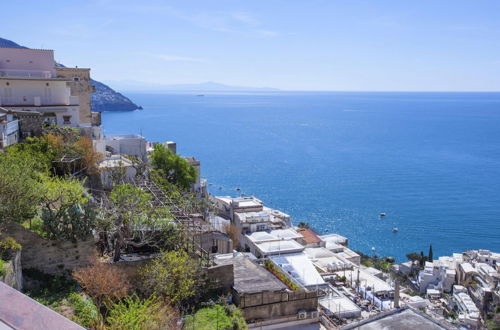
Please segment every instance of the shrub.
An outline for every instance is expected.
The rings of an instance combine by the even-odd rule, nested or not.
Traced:
[[[218,329],[247,329],[247,326],[240,309],[234,308],[228,308],[228,306],[214,305],[214,306],[202,308],[193,315],[186,316],[186,321],[185,328],[188,329],[207,330]]]
[[[0,259],[0,277],[1,277],[5,276],[6,272],[6,270],[4,264],[4,260]]]
[[[184,251],[172,251],[162,253],[161,257],[154,260],[148,265],[141,270],[143,290],[147,295],[154,294],[164,297],[174,304],[177,304],[194,296],[200,279],[200,269],[199,264]]]
[[[114,305],[110,311],[107,321],[110,329],[131,330],[170,329],[175,328],[179,317],[177,312],[171,307],[163,303],[154,296],[144,300],[139,299],[136,295],[133,295]]]
[[[22,247],[21,246],[14,238],[11,237],[7,237],[0,241],[0,258],[4,260],[10,260],[16,252],[20,251]]]
[[[79,269],[73,272],[73,278],[77,281],[87,294],[91,296],[99,309],[103,306],[108,306],[120,299],[126,297],[129,291],[131,286],[125,273],[112,264],[104,263],[98,261],[94,261],[92,265],[84,268]]]
[[[71,307],[73,307],[75,315],[72,318],[75,322],[87,328],[95,328],[100,322],[101,318],[98,309],[90,298],[86,296],[83,296],[78,293],[74,292],[69,295],[68,300]]]
[[[292,281],[279,269],[270,261],[265,259],[264,263],[264,267],[269,271],[272,273],[280,280],[292,290],[297,290],[300,288]]]

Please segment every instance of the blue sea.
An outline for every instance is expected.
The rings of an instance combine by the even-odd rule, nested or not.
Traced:
[[[202,176],[209,180],[212,194],[237,195],[237,186],[244,195],[255,195],[268,205],[290,214],[295,224],[301,221],[308,222],[319,234],[338,233],[349,238],[351,248],[370,254],[373,247],[378,255],[396,257],[398,261],[405,261],[405,254],[413,251],[426,253],[431,243],[435,256],[482,248],[500,251],[500,93],[356,93],[271,92],[267,93],[215,94],[127,94],[135,102],[145,107],[143,111],[102,113],[105,133],[141,133],[150,141],[176,141],[179,154],[196,157],[202,164]],[[380,212],[388,215],[380,219]]]

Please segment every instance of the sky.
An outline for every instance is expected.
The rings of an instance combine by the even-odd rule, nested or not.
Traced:
[[[186,84],[210,81],[239,86],[271,87],[287,90],[377,91],[500,91],[500,0],[421,0],[417,1],[355,0],[198,0],[165,1],[145,0],[56,0],[44,1],[34,0],[14,1],[0,0],[2,14],[0,36],[28,47],[54,49],[58,61],[68,66],[90,67],[93,78],[119,88],[127,84]]]

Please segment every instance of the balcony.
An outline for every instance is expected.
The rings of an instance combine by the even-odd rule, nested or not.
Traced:
[[[18,120],[14,120],[4,124],[0,124],[0,134],[10,135],[10,134],[14,133],[19,130],[19,122]]]
[[[51,71],[39,70],[26,70],[4,69],[0,69],[0,77],[4,78],[8,78],[10,77],[14,78],[18,77],[35,78],[41,78],[48,79],[52,78],[52,73]]]

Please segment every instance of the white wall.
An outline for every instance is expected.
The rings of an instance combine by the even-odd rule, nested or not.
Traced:
[[[20,48],[0,48],[0,76],[12,75],[17,76],[39,76],[48,73],[51,77],[55,77],[55,63],[53,50],[22,49]]]
[[[66,86],[66,81],[50,80],[32,80],[24,79],[20,80],[8,79],[0,79],[0,105],[35,105],[39,106],[50,105],[70,105],[70,88]],[[73,102],[78,102],[78,99],[72,99]]]

